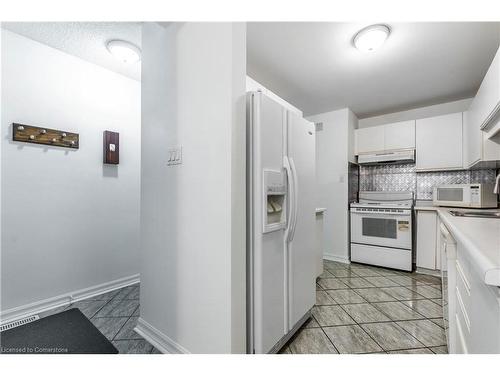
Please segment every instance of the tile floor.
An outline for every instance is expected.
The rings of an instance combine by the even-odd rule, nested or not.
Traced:
[[[324,261],[324,272],[317,281],[316,304],[313,309],[313,316],[297,333],[280,352],[289,354],[312,353],[348,354],[375,353],[440,354],[447,353],[447,349],[442,317],[441,280],[436,277],[420,274],[403,272],[358,264],[347,264]],[[115,346],[121,354],[140,354],[159,353],[155,348],[133,331],[139,315],[139,301],[140,285],[133,285],[39,314],[43,317],[75,307],[80,309],[91,321]]]
[[[79,308],[84,315],[108,338],[119,351],[120,354],[142,354],[159,353],[153,346],[143,339],[134,330],[139,314],[139,300],[140,286],[136,284],[80,301],[73,304],[52,310],[39,314],[40,318],[50,315],[72,308]]]
[[[316,302],[312,312],[313,316],[297,333],[280,352],[285,354],[314,353],[335,353],[348,354],[375,353],[440,354],[447,353],[445,333],[443,327],[443,319],[440,278],[423,274],[411,273],[358,264],[347,264],[324,261],[324,272],[317,281]]]

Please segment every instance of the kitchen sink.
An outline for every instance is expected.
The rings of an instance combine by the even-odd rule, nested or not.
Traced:
[[[483,212],[479,211],[450,211],[450,214],[454,216],[464,217],[468,217],[489,218],[495,218],[500,219],[500,212],[488,211]]]

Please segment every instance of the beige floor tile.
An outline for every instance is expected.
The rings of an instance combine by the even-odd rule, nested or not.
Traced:
[[[316,320],[320,326],[333,326],[342,325],[355,324],[355,322],[341,307],[337,305],[331,306],[315,306],[313,309],[313,315]]]
[[[359,277],[352,277],[348,278],[339,278],[339,280],[340,280],[347,285],[352,288],[361,288],[374,287],[374,285],[366,280],[366,279]]]
[[[329,289],[328,294],[339,304],[365,303],[367,301],[364,299],[358,294],[354,291],[349,289],[341,289],[339,290],[330,290]]]
[[[385,292],[379,288],[364,288],[362,289],[354,289],[355,292],[361,296],[366,300],[369,302],[385,302],[396,301],[396,299]]]
[[[381,288],[381,290],[385,292],[393,297],[397,300],[411,300],[424,299],[425,297],[410,289],[400,286],[398,287]]]
[[[342,305],[341,307],[358,323],[384,322],[392,320],[390,318],[378,310],[370,304],[367,303],[363,304],[358,304]]]
[[[388,316],[392,320],[403,320],[422,319],[425,317],[420,314],[403,303],[398,301],[393,302],[388,302],[374,303],[373,305],[378,309]]]
[[[312,328],[310,329],[304,329],[299,332],[288,345],[288,346],[292,354],[333,354],[338,353],[337,351],[321,328]]]
[[[416,300],[412,301],[401,301],[405,304],[422,315],[427,318],[439,318],[443,316],[443,311],[442,307],[429,300]]]
[[[349,287],[344,283],[336,278],[329,278],[325,279],[321,279],[317,282],[322,288],[326,290],[333,289],[346,289]]]
[[[439,354],[448,354],[448,347],[446,346],[437,346],[439,347],[434,347],[430,348],[434,353]]]
[[[406,349],[412,349],[425,347],[425,345],[420,342],[395,323],[393,321],[388,323],[374,323],[362,324],[361,326],[384,350],[388,351]]]
[[[354,325],[349,326],[325,327],[324,331],[341,354],[352,354],[369,353],[382,351],[382,349],[360,326]]]
[[[432,346],[440,346],[446,344],[446,338],[444,329],[440,327],[434,323],[428,320],[411,320],[409,321],[405,321],[397,322],[397,324],[416,338],[425,345],[429,347]]]
[[[320,290],[322,291],[316,291],[316,305],[333,305],[337,304],[330,296],[326,291]]]
[[[379,276],[377,277],[366,277],[367,282],[368,281],[372,284],[378,287],[387,287],[398,286],[398,284],[387,277],[383,276]]]

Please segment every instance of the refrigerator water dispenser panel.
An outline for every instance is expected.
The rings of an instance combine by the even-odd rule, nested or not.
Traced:
[[[270,170],[264,170],[264,190],[263,188],[264,197],[263,201],[265,205],[263,212],[264,218],[263,222],[264,226],[262,232],[267,233],[285,228],[286,222],[286,212],[285,208],[286,200],[286,190],[285,175],[283,172]]]

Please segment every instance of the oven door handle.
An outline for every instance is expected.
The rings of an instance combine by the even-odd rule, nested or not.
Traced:
[[[361,215],[362,216],[411,216],[411,213],[391,212],[370,212],[362,211],[364,212],[356,211],[351,211],[351,214]]]

